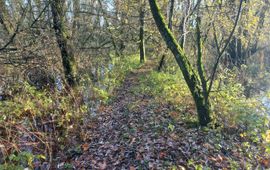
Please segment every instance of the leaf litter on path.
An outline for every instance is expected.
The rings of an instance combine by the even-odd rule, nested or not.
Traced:
[[[72,163],[77,169],[127,169],[131,170],[140,169],[194,169],[199,165],[213,169],[230,169],[230,164],[232,161],[241,162],[246,161],[242,154],[237,153],[241,149],[236,140],[232,139],[226,140],[221,137],[217,137],[215,131],[205,131],[201,129],[188,127],[185,123],[175,119],[179,113],[171,109],[170,105],[155,102],[152,96],[145,94],[138,94],[133,92],[132,88],[139,85],[138,76],[145,74],[152,70],[147,64],[138,70],[132,72],[126,79],[121,87],[114,92],[116,98],[108,105],[104,105],[100,106],[97,122],[95,122],[96,126],[84,130],[92,136],[82,144],[83,155],[73,158]],[[227,147],[226,142],[230,143],[232,148]]]

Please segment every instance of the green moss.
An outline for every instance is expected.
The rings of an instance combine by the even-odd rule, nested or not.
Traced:
[[[207,125],[210,121],[210,112],[209,107],[210,103],[209,102],[205,97],[206,95],[203,96],[203,92],[204,86],[201,87],[202,82],[200,80],[195,70],[192,66],[183,50],[178,43],[174,37],[172,33],[168,27],[165,23],[164,17],[161,14],[160,9],[158,5],[156,0],[149,0],[150,7],[157,26],[160,32],[168,47],[172,52],[182,72],[182,73],[192,95],[196,105],[200,124],[203,126]]]

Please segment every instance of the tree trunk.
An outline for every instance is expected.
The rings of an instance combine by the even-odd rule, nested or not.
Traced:
[[[190,0],[188,0],[186,4],[186,6],[183,17],[182,17],[179,27],[180,38],[179,41],[181,48],[185,49],[183,48],[185,48],[186,40],[187,24],[190,16],[189,16],[191,5],[191,4]]]
[[[108,20],[107,15],[108,15],[104,9],[103,5],[102,0],[98,0],[98,2],[101,8],[102,14],[104,15],[103,17],[109,33],[110,33],[110,36],[112,43],[113,46],[115,51],[115,55],[119,57],[120,55],[121,57],[121,54],[118,49],[117,44],[112,31],[110,28],[110,22]]]
[[[206,126],[210,121],[211,123],[210,112],[211,112],[210,105],[211,107],[209,100],[205,100],[203,96],[203,95],[198,92],[193,95],[193,96],[195,103],[198,115],[199,123],[202,126]]]
[[[162,57],[159,63],[158,71],[160,72],[164,66],[165,64],[165,56],[166,58],[165,52],[162,56]],[[167,49],[166,50],[167,52]]]
[[[72,46],[68,45],[68,37],[64,22],[65,20],[65,14],[64,10],[65,0],[55,0],[51,2],[51,7],[53,19],[54,26],[53,27],[55,31],[57,42],[61,52],[63,68],[64,68],[65,77],[67,81],[70,86],[75,86],[76,84],[75,76],[76,70],[76,64]]]
[[[196,72],[189,61],[183,50],[179,45],[169,29],[168,28],[164,21],[164,19],[160,12],[159,8],[157,4],[156,0],[149,0],[150,7],[153,15],[153,17],[160,32],[168,47],[172,52],[181,70],[185,80],[193,97],[197,110],[199,122],[201,126],[205,126],[211,121],[210,114],[210,103],[208,100],[204,100],[203,90],[200,86],[201,83],[198,76]]]
[[[174,0],[170,0],[169,7],[168,22],[168,27],[172,32],[172,20],[173,16],[174,4]],[[165,61],[167,50],[168,52],[168,48],[167,48],[162,56],[162,57],[159,63],[158,71],[161,71],[165,64],[166,59]]]
[[[172,22],[173,16],[174,4],[174,0],[170,0],[170,5],[168,19],[168,27],[171,31],[172,29]]]
[[[10,19],[10,17],[7,10],[5,3],[5,0],[0,0],[0,22],[3,26],[4,29],[8,34],[9,35],[13,34],[13,28],[11,23],[8,19],[9,17]]]
[[[79,22],[80,10],[80,0],[73,0],[73,19],[72,30],[72,34],[73,40],[75,36],[76,37],[77,30],[79,30],[80,26]]]
[[[143,63],[145,62],[145,47],[144,32],[144,25],[145,11],[144,9],[145,3],[141,3],[140,9],[139,13],[140,12],[140,36],[139,34],[140,42],[139,46],[140,50],[140,62]]]

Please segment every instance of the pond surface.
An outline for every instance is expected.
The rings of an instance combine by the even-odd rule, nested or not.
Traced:
[[[263,96],[261,100],[263,105],[269,112],[270,110],[270,98],[266,96],[264,96],[264,98]],[[270,115],[270,111],[268,114]]]

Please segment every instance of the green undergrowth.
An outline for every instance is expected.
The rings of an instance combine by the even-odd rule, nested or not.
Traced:
[[[46,161],[53,160],[55,156],[54,153],[62,148],[64,149],[66,145],[70,142],[69,137],[70,135],[75,134],[82,124],[84,114],[88,112],[86,106],[82,101],[79,93],[72,89],[61,91],[62,92],[46,90],[41,91],[34,88],[26,83],[21,85],[13,86],[14,90],[20,90],[9,100],[0,102],[0,126],[1,130],[0,139],[2,160],[0,160],[3,165],[4,169],[14,169],[11,167],[17,167],[26,168],[24,167],[34,168],[34,161],[38,161],[36,157],[40,154],[41,161]]]
[[[223,81],[216,81],[214,86],[215,86],[211,95],[211,101],[213,105],[213,115],[214,121],[220,122],[227,126],[243,126],[243,129],[250,131],[260,131],[267,128],[269,122],[268,115],[269,111],[263,104],[261,100],[260,96],[255,96],[247,99],[244,95],[244,87],[239,83],[235,81],[236,77],[237,76],[228,70],[219,76],[219,80],[222,78]]]
[[[190,103],[190,97],[188,88],[180,74],[173,74],[162,72],[152,71],[148,74],[140,75],[139,79],[140,85],[138,86],[133,88],[134,93],[138,93],[147,94],[151,96],[156,100],[160,102],[165,101],[174,105],[182,105],[183,107],[187,105],[187,99],[189,99],[188,103],[189,101]]]
[[[86,140],[89,137],[82,129],[92,125],[88,123],[86,117],[89,117],[92,106],[87,102],[107,102],[113,89],[119,86],[130,71],[140,66],[139,57],[138,55],[124,57],[113,57],[111,61],[111,69],[106,67],[101,71],[104,73],[98,73],[96,83],[89,76],[85,74],[81,77],[79,86],[73,89],[65,87],[61,90],[46,88],[42,90],[38,90],[27,83],[17,84],[9,88],[9,93],[12,94],[12,98],[5,101],[0,101],[0,169],[23,169],[27,167],[33,169],[41,163],[44,162],[52,163],[58,155],[57,153],[65,153],[74,143]]]
[[[121,85],[125,78],[128,73],[135,69],[139,68],[141,65],[139,59],[139,55],[136,54],[124,57],[112,57],[109,63],[110,64],[112,68],[110,70],[108,66],[102,66],[103,70],[98,70],[99,72],[97,75],[98,82],[94,83],[93,82],[90,75],[86,73],[82,75],[83,78],[80,83],[84,85],[80,88],[84,89],[89,87],[90,86],[93,93],[94,98],[98,98],[102,102],[107,102],[110,98],[114,97],[112,95],[113,90]]]
[[[102,81],[101,79],[101,84],[104,84],[106,87],[107,85],[106,91],[110,96],[111,98],[112,92],[115,88],[120,86],[124,80],[128,73],[129,73],[133,70],[136,69],[141,66],[138,55],[131,55],[131,56],[123,58],[119,58],[119,57],[114,59],[113,62],[115,66],[112,71],[110,71],[106,72],[105,77]]]
[[[213,132],[218,133],[232,139],[240,139],[239,144],[235,141],[231,141],[233,146],[240,145],[243,149],[243,155],[250,157],[250,162],[261,160],[264,156],[269,155],[270,151],[269,145],[270,140],[269,119],[268,114],[269,110],[265,108],[257,96],[252,98],[247,99],[244,95],[244,87],[236,81],[237,76],[228,70],[219,75],[218,79],[214,83],[214,87],[211,93],[212,114],[211,115],[213,120],[206,129]],[[134,93],[140,93],[147,94],[153,97],[153,102],[166,103],[173,106],[171,112],[173,117],[188,124],[197,120],[197,116],[195,107],[190,96],[190,93],[180,72],[176,71],[159,72],[155,71],[152,71],[148,74],[144,74],[139,77],[139,86],[133,88]]]

